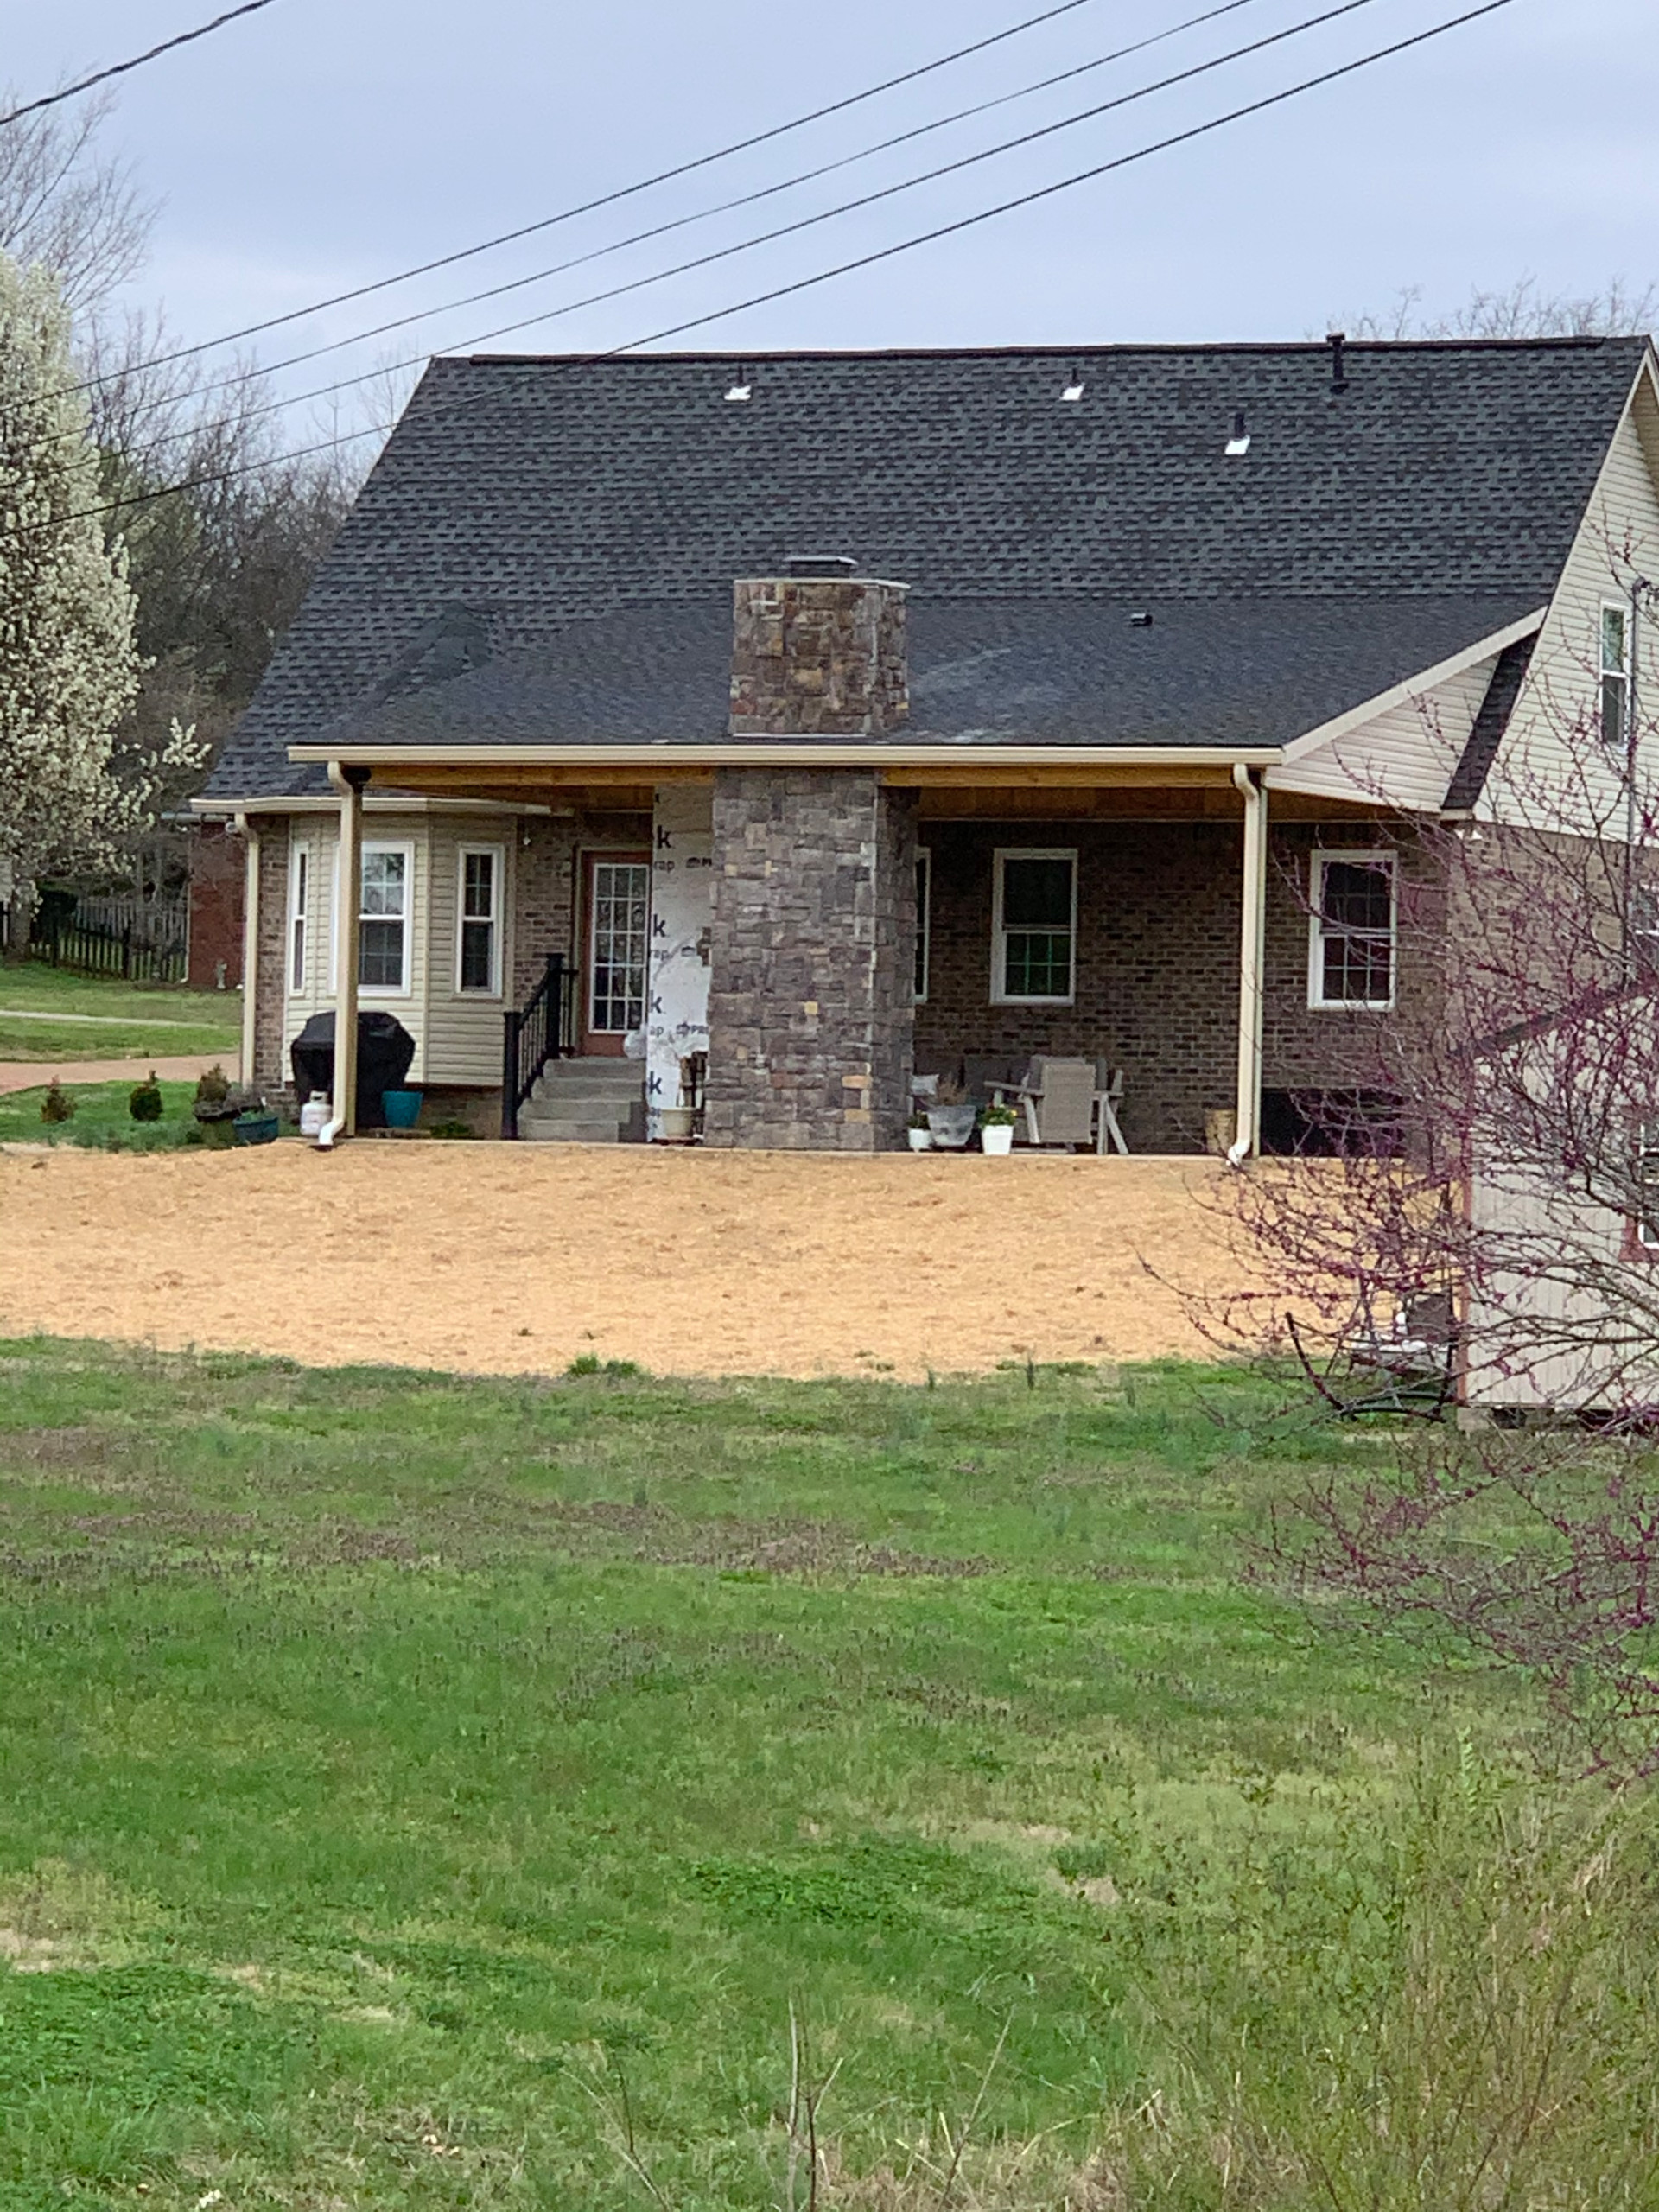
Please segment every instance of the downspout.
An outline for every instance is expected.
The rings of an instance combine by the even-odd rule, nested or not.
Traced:
[[[358,1052],[358,918],[360,913],[362,796],[370,772],[361,767],[343,768],[338,761],[329,761],[327,771],[329,782],[340,796],[340,824],[339,912],[334,918],[334,933],[340,967],[336,993],[333,1116],[318,1135],[317,1149],[332,1149],[340,1136],[354,1135]]]
[[[1244,762],[1235,762],[1231,778],[1243,801],[1243,872],[1235,1141],[1226,1155],[1230,1166],[1238,1167],[1258,1150],[1262,1049],[1267,840],[1267,800],[1264,788]]]
[[[233,831],[245,840],[245,910],[243,957],[243,995],[240,1081],[251,1084],[254,1079],[256,1064],[257,963],[261,882],[261,832],[242,811],[233,816]]]

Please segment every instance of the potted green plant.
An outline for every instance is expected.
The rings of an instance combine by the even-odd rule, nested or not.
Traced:
[[[1006,1156],[1011,1152],[1014,1131],[1019,1117],[1015,1108],[999,1102],[987,1108],[981,1117],[980,1134],[982,1151],[988,1155]]]
[[[912,1152],[925,1152],[932,1148],[934,1140],[926,1111],[918,1107],[910,1118],[907,1126],[907,1137],[909,1147]]]

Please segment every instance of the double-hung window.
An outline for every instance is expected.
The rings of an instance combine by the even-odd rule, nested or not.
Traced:
[[[1075,951],[1077,918],[1077,855],[1074,849],[1010,849],[995,853],[991,1002],[1007,1004],[1070,1004],[1075,996]]]
[[[1623,753],[1628,741],[1630,704],[1630,623],[1628,608],[1618,601],[1604,601],[1600,607],[1599,631],[1599,690],[1600,737],[1611,750]]]
[[[499,846],[462,847],[459,857],[459,913],[457,959],[457,988],[460,993],[499,995],[501,988],[501,945],[500,917],[505,855]]]
[[[409,938],[413,849],[407,845],[364,843],[361,858],[361,887],[359,920],[359,983],[361,989],[404,995],[409,988]]]
[[[1312,1008],[1388,1010],[1395,1001],[1397,931],[1395,858],[1391,854],[1375,851],[1329,851],[1313,856],[1310,924],[1309,1004]]]
[[[913,999],[918,1003],[925,1002],[928,995],[931,942],[931,852],[925,848],[918,851],[915,868],[916,930]]]
[[[308,938],[311,878],[311,852],[309,847],[301,843],[294,848],[290,868],[288,958],[289,994],[297,996],[303,993],[307,986]]]
[[[1645,1254],[1659,1254],[1659,1122],[1649,1122],[1641,1124],[1637,1130],[1631,1165],[1635,1212],[1632,1223],[1635,1241]]]

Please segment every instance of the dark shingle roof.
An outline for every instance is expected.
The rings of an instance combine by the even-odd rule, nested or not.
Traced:
[[[1054,708],[1079,738],[1110,742],[1114,727],[1168,725],[1173,742],[1212,742],[1243,721],[1271,739],[1296,734],[1322,618],[1338,645],[1363,633],[1366,696],[1548,599],[1644,351],[1634,340],[1349,346],[1346,391],[1333,394],[1324,346],[1145,348],[749,357],[750,401],[728,403],[732,356],[438,359],[429,369],[214,775],[215,794],[251,797],[317,787],[318,771],[290,767],[284,751],[415,686],[470,700],[493,660],[537,665],[593,734],[605,700],[652,727],[695,710],[702,737],[721,707],[671,651],[679,621],[700,639],[734,575],[772,572],[795,550],[840,550],[913,587],[918,735],[927,713],[1025,735],[1014,695],[1051,681],[1072,703]],[[1137,664],[1122,652],[1121,610],[1179,606],[1250,601],[1237,620],[1211,612],[1208,628],[1253,641],[1253,664],[1235,658],[1183,701],[1102,702],[1097,729],[1075,724],[1085,691],[1052,672],[1049,656],[1133,690]],[[997,653],[981,704],[929,705],[925,640],[935,624],[942,666],[969,646],[963,620]],[[654,691],[627,677],[611,616],[638,608],[637,658],[659,672]],[[1252,441],[1242,460],[1222,453],[1238,410]],[[1058,397],[1075,373],[1085,386],[1079,403]]]
[[[1427,599],[1362,601],[1285,599],[1139,604],[1151,626],[1131,622],[1129,607],[1098,601],[918,600],[910,605],[911,706],[904,742],[1110,745],[1272,744],[1343,714],[1530,610],[1513,601]],[[704,743],[725,739],[731,627],[729,596],[691,605],[660,604],[569,623],[535,647],[506,651],[445,683],[419,684],[335,720],[318,738],[343,746]]]

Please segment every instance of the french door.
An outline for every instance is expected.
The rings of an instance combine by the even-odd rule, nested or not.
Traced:
[[[583,964],[580,1049],[585,1054],[620,1057],[626,1033],[644,1027],[650,912],[650,855],[626,851],[587,853],[583,861]]]

